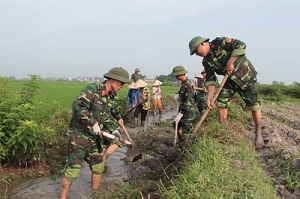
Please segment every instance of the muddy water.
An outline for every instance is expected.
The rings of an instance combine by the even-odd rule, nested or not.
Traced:
[[[50,199],[59,198],[60,192],[60,184],[61,178],[54,179],[46,178],[37,178],[39,179],[28,180],[25,182],[19,182],[19,185],[12,188],[9,195],[9,198],[16,199]],[[115,185],[117,183],[121,181],[127,181],[128,177],[128,172],[124,160],[126,157],[127,151],[127,147],[120,148],[108,159],[106,171],[103,174],[101,182],[101,189],[106,190],[111,190]],[[69,193],[67,198],[74,199],[88,199],[92,198],[91,181],[91,172],[87,164],[85,162],[81,170],[81,174],[79,178],[73,182]],[[148,121],[145,122],[146,126],[150,126],[155,122],[165,121],[174,117],[175,111],[163,112],[163,116],[158,114],[154,117],[152,112],[149,115]]]
[[[50,199],[59,198],[60,190],[60,185],[61,177],[54,180],[48,178],[37,178],[39,179],[32,180],[22,183],[13,189],[10,193],[10,198],[19,199]],[[114,186],[114,184],[122,180],[127,178],[127,173],[126,169],[122,160],[126,157],[127,147],[122,147],[124,148],[120,148],[108,159],[106,171],[104,172],[101,184],[101,189],[107,190]],[[69,192],[68,197],[73,199],[88,198],[92,198],[91,195],[92,191],[91,186],[91,172],[87,164],[84,163],[81,173],[80,177],[74,181]]]

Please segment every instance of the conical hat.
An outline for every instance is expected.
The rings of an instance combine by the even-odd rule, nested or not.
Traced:
[[[128,85],[129,90],[130,89],[137,89],[139,88],[135,87],[135,83],[133,82],[132,81],[130,85]]]
[[[200,73],[195,73],[195,77],[198,78],[203,78],[203,75]]]
[[[147,83],[141,79],[140,79],[135,83],[135,87],[138,88],[146,87],[147,85]]]
[[[155,80],[155,83],[154,81],[153,86],[159,86],[163,84],[161,81],[157,80]]]

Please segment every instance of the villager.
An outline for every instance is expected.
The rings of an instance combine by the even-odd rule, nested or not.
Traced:
[[[163,97],[162,99],[161,89],[160,85],[164,84],[160,81],[158,80],[154,80],[156,81],[153,84],[153,88],[152,92],[153,98],[153,110],[154,116],[156,116],[156,112],[158,108],[158,110],[160,115],[162,114],[162,101]]]
[[[208,89],[208,108],[210,109],[214,108],[213,97],[216,85],[216,77],[215,73],[219,75],[224,75],[228,72],[229,76],[217,99],[217,103],[219,120],[223,124],[227,118],[227,109],[229,106],[229,101],[236,92],[241,96],[247,107],[252,113],[252,117],[255,125],[255,143],[256,149],[263,148],[264,144],[261,127],[261,121],[262,117],[260,104],[258,100],[258,96],[256,84],[257,84],[257,72],[252,64],[245,55],[246,53],[246,44],[239,40],[226,37],[218,37],[210,42],[208,38],[197,36],[189,42],[190,55],[197,54],[195,55],[203,57],[202,63],[207,74],[206,79],[206,85]]]
[[[129,100],[129,105],[128,103],[129,109],[130,109],[137,106],[138,102],[138,89],[139,88],[135,87],[135,83],[133,82],[131,82],[131,83],[128,87],[129,90],[127,96]]]
[[[139,113],[141,116],[141,127],[144,127],[146,118],[148,114],[148,112],[150,108],[150,92],[148,88],[147,87],[147,83],[144,81],[140,79],[135,83],[135,87],[138,88],[138,104],[135,110],[134,115],[134,127],[137,127],[138,125],[138,121]]]

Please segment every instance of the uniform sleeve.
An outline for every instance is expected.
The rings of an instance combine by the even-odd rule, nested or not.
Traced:
[[[205,86],[213,85],[217,86],[217,78],[214,71],[214,66],[208,62],[207,58],[203,58],[203,62],[202,63],[205,69],[206,73],[206,79]]]
[[[91,111],[93,107],[92,108],[92,103],[94,96],[94,95],[97,90],[97,85],[95,84],[91,84],[89,85],[83,89],[81,93],[73,103],[72,105],[73,115],[80,121],[84,124],[92,126],[96,123],[96,119],[92,117],[92,115]]]

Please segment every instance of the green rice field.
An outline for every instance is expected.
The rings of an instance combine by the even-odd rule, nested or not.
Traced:
[[[40,101],[42,102],[52,104],[50,103],[57,102],[61,107],[61,108],[66,110],[71,109],[71,105],[75,98],[79,95],[81,91],[85,86],[90,83],[84,82],[74,82],[52,81],[39,81],[38,85],[40,86],[40,89],[35,97],[36,101]],[[9,90],[16,92],[20,92],[22,88],[25,81],[17,80],[10,80],[8,83]],[[161,86],[162,91],[162,95],[165,96],[171,94],[175,94],[179,89],[179,87],[165,86]],[[125,85],[122,90],[118,92],[118,97],[126,97],[128,90],[127,85]],[[148,87],[152,93],[152,86],[148,86]]]

